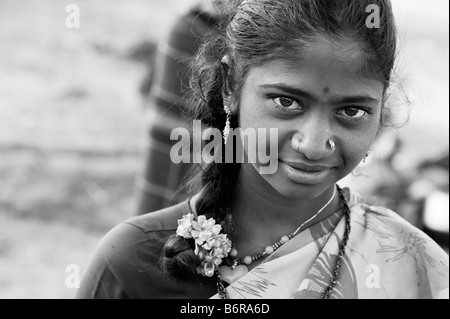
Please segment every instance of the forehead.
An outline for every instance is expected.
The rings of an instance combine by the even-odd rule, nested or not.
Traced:
[[[321,39],[309,44],[294,54],[291,53],[284,58],[272,60],[262,65],[250,69],[247,79],[248,84],[253,83],[254,85],[276,83],[283,83],[298,86],[312,93],[322,94],[326,93],[344,95],[348,95],[366,93],[373,95],[382,95],[384,88],[384,84],[380,81],[376,79],[368,77],[362,73],[363,65],[363,58],[362,53],[358,46],[354,43],[345,41],[337,42]]]

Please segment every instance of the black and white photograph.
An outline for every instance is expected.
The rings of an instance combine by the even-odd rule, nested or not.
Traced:
[[[172,306],[162,303],[168,317],[276,316],[281,311],[272,300],[319,299],[449,299],[449,1],[441,0],[69,0],[0,0],[0,299],[154,299],[179,300]]]

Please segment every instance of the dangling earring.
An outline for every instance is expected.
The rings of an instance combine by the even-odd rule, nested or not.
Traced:
[[[369,157],[371,153],[371,149],[369,149],[365,156],[363,160],[363,163],[366,163],[368,158]]]
[[[226,145],[227,143],[228,138],[230,131],[230,125],[231,113],[232,115],[230,108],[226,105],[224,105],[224,109],[226,113],[227,114],[226,119],[225,127],[223,131],[224,144]]]

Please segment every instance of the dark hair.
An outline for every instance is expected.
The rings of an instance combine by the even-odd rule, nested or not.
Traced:
[[[325,37],[333,41],[346,40],[358,44],[362,54],[364,75],[382,80],[385,85],[385,97],[392,78],[397,48],[397,34],[390,0],[231,0],[218,2],[220,21],[217,27],[204,44],[192,64],[192,74],[191,78],[193,118],[202,120],[205,126],[223,130],[226,119],[223,98],[224,94],[230,97],[229,106],[237,106],[240,98],[239,94],[246,76],[251,68],[277,58],[290,59],[308,44],[320,37]],[[202,195],[197,203],[197,213],[220,221],[224,220],[226,207],[230,200],[240,167],[240,164],[227,164],[223,163],[212,163],[202,167],[199,174],[202,188]],[[371,5],[377,5],[380,14],[378,27],[368,28],[367,23],[370,12],[365,11]],[[190,248],[188,252],[178,251],[190,256],[179,263],[179,267],[186,267],[190,264],[186,261],[196,257]],[[388,125],[389,117],[388,107],[383,105],[382,127]],[[165,251],[177,256],[172,249],[166,248],[174,243],[173,238],[166,243]],[[238,118],[234,115],[231,120],[231,127],[238,127]],[[228,57],[229,63],[221,63],[224,56]],[[194,268],[199,264],[191,263]],[[179,242],[185,239],[178,237]],[[170,258],[166,253],[165,258]]]
[[[164,271],[172,276],[182,278],[194,278],[196,274],[195,268],[200,265],[200,261],[194,253],[193,250],[195,249],[194,242],[180,237],[171,236],[167,241],[164,246],[162,254],[161,263],[162,268]]]

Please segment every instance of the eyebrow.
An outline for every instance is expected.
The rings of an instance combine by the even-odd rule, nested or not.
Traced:
[[[319,99],[313,95],[298,88],[288,85],[284,83],[279,83],[275,84],[266,84],[258,86],[264,89],[274,89],[285,92],[289,94],[302,97],[314,101],[318,101]],[[355,103],[370,103],[379,102],[379,99],[373,97],[368,95],[355,95],[351,96],[338,96],[332,97],[328,102],[332,104]]]

